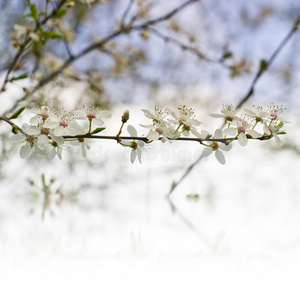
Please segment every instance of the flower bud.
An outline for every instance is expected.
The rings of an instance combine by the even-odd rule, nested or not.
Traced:
[[[122,116],[122,123],[126,123],[128,121],[129,117],[129,110],[128,110],[124,111],[124,112]]]

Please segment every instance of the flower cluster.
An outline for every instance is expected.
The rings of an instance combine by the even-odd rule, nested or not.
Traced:
[[[145,117],[151,120],[151,124],[140,125],[149,131],[144,135],[139,136],[137,130],[131,125],[126,126],[130,136],[121,136],[124,125],[129,119],[129,110],[125,111],[121,119],[121,126],[118,133],[114,136],[96,135],[105,129],[103,120],[111,116],[110,112],[93,106],[84,106],[82,110],[76,110],[71,113],[63,111],[56,111],[45,105],[32,111],[35,115],[29,120],[29,124],[25,124],[20,128],[10,121],[9,122],[13,127],[13,132],[17,134],[12,138],[12,142],[24,144],[20,150],[20,158],[26,158],[31,155],[36,154],[44,155],[50,160],[57,156],[60,160],[66,143],[76,146],[81,146],[83,158],[87,156],[87,151],[90,147],[89,142],[92,138],[111,139],[116,140],[118,144],[131,149],[131,162],[133,163],[137,157],[141,163],[142,152],[147,149],[153,141],[169,142],[173,140],[190,141],[196,141],[205,147],[202,153],[203,158],[215,152],[215,157],[221,164],[225,164],[225,159],[223,151],[229,151],[232,147],[232,142],[237,140],[241,146],[246,146],[249,139],[267,140],[273,137],[277,143],[282,144],[279,135],[286,134],[282,127],[286,122],[281,115],[285,109],[271,104],[265,109],[259,106],[251,109],[244,109],[244,115],[238,115],[238,109],[232,105],[224,106],[219,114],[211,114],[211,116],[224,119],[226,127],[225,129],[218,128],[212,135],[205,130],[199,131],[198,127],[202,124],[196,117],[193,109],[182,106],[175,110],[168,108],[164,110],[156,107],[153,112],[142,108]],[[16,118],[24,109],[20,109],[10,119]]]
[[[89,136],[100,131],[104,130],[104,128],[95,127],[104,124],[102,118],[109,118],[111,114],[107,111],[101,110],[95,107],[89,107],[85,106],[83,110],[74,111],[72,114],[64,111],[56,111],[45,105],[36,108],[31,111],[36,115],[29,120],[29,124],[23,124],[22,129],[18,130],[18,133],[12,138],[12,142],[23,144],[20,151],[21,158],[26,158],[30,155],[39,154],[46,156],[50,161],[57,155],[60,160],[62,157],[62,152],[66,141],[68,141],[74,145],[82,145],[82,153],[85,158],[86,154],[86,149],[89,149],[88,141],[83,137],[79,137],[83,135]]]

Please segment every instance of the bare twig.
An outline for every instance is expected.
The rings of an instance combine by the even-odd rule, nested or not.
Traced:
[[[297,30],[299,25],[299,20],[300,16],[298,16],[291,29],[270,57],[265,63],[264,67],[260,66],[260,67],[252,82],[248,91],[244,97],[238,102],[237,108],[239,108],[247,102],[249,98],[253,95],[255,87],[258,81],[261,77],[269,68],[277,56],[281,51],[293,35]],[[168,194],[169,197],[183,180],[184,180],[193,169],[202,159],[202,154],[196,161],[191,164],[180,178],[175,184],[173,184]],[[221,127],[222,129],[225,125],[225,121]]]
[[[167,43],[170,43],[182,49],[183,50],[187,50],[194,54],[199,58],[208,62],[215,63],[215,62],[219,62],[219,60],[214,60],[206,56],[206,55],[196,48],[185,44],[178,40],[170,36],[166,35],[162,33],[156,29],[151,27],[148,27],[148,30],[153,33],[153,34]]]
[[[268,70],[275,59],[282,50],[293,35],[297,30],[298,29],[298,25],[296,25],[297,20],[299,20],[300,16],[298,16],[297,19],[292,28],[284,38],[267,61],[266,62],[264,67],[260,67],[256,75],[253,80],[247,93],[237,104],[237,108],[239,108],[248,101],[248,100],[254,93],[255,86],[257,82],[264,73]]]
[[[124,25],[126,20],[126,18],[128,15],[130,11],[133,4],[134,0],[129,0],[128,4],[122,16],[120,23],[121,29]]]

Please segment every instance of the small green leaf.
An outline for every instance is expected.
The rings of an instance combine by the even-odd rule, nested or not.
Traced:
[[[104,127],[100,127],[96,128],[93,132],[90,133],[92,134],[96,134],[104,130],[106,128]]]
[[[16,125],[13,125],[12,128],[12,133],[14,134],[18,134],[19,131]]]
[[[65,8],[60,8],[60,10],[59,8],[53,16],[53,18],[61,18],[67,13],[67,9]]]
[[[25,73],[21,75],[16,77],[12,77],[10,81],[12,82],[13,81],[24,79],[28,77],[28,73]]]
[[[64,36],[54,31],[46,32],[47,31],[42,31],[41,33],[42,37],[48,39],[52,39],[63,38]]]
[[[268,66],[268,63],[265,59],[261,59],[260,62],[260,71],[266,70]]]
[[[20,108],[10,117],[7,119],[16,119],[25,109],[25,107],[22,107]]]
[[[228,51],[223,54],[223,59],[226,59],[234,57],[233,56],[232,52]]]
[[[31,15],[34,20],[37,20],[37,14],[38,16],[37,8],[35,4],[31,4],[30,7]]]

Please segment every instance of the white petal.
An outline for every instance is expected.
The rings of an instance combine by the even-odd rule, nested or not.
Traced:
[[[140,149],[144,147],[145,145],[145,143],[144,142],[139,140],[138,142],[137,140],[138,148]]]
[[[46,135],[42,135],[38,137],[37,140],[38,145],[43,149],[48,145],[49,141],[48,137]]]
[[[141,126],[148,129],[155,129],[155,126],[153,125],[144,125],[140,124],[140,126]]]
[[[32,150],[30,145],[31,144],[27,143],[25,145],[21,147],[20,152],[20,156],[22,159],[27,158],[31,151]]]
[[[224,128],[223,133],[226,135],[231,135],[233,136],[237,135],[238,132],[237,128],[230,127],[225,129]]]
[[[219,114],[211,113],[210,116],[216,118],[224,118],[224,115],[223,114]]]
[[[243,110],[247,113],[245,114],[251,117],[255,117],[256,116],[255,112],[249,109],[245,108]]]
[[[140,163],[142,163],[141,160],[142,151],[137,150],[138,159]]]
[[[273,134],[274,137],[276,142],[281,146],[283,145],[283,144],[279,137],[277,136],[279,135]]]
[[[135,159],[137,155],[137,151],[133,150],[131,152],[131,163],[134,163]]]
[[[63,148],[59,147],[57,149],[57,155],[61,161],[62,158],[62,149]]]
[[[207,135],[208,137],[209,133],[209,132],[205,130],[201,130],[200,137],[200,138],[204,138],[202,139],[206,138]]]
[[[232,143],[231,143],[227,145],[223,143],[219,143],[219,149],[220,149],[224,151],[229,151],[232,147]]]
[[[99,119],[95,118],[97,119],[92,119],[92,123],[96,126],[100,126],[104,124],[103,120]]]
[[[48,159],[51,160],[55,157],[56,153],[56,151],[55,147],[52,147],[52,148],[49,153],[48,155]]]
[[[245,134],[246,133],[240,133],[238,136],[238,141],[241,146],[246,146],[248,142],[248,140]]]
[[[78,134],[80,134],[82,130],[82,129],[76,121],[71,121],[68,126],[68,128],[74,131],[75,131],[75,135]]]
[[[87,114],[85,110],[76,110],[72,113],[76,116],[76,118],[80,119],[84,119],[87,118]]]
[[[57,144],[62,145],[64,142],[64,138],[61,136],[56,136],[56,135],[51,133],[50,136],[54,142],[55,141]]]
[[[266,133],[268,135],[272,134],[271,133],[271,132],[267,126],[263,126],[263,130],[265,134]]]
[[[25,140],[25,136],[22,134],[18,134],[16,135],[15,135],[9,140],[13,143],[19,143]]]
[[[41,117],[37,115],[33,117],[32,117],[29,122],[29,123],[33,124],[37,124],[38,122],[41,118]]]
[[[223,134],[221,129],[216,129],[214,134],[214,138],[219,139],[223,139]]]
[[[127,130],[130,135],[130,136],[135,137],[137,137],[137,132],[135,128],[131,125],[128,125],[127,128]]]
[[[192,134],[199,138],[202,138],[202,136],[195,128],[191,128],[191,130]]]
[[[174,139],[178,139],[180,136],[180,132],[177,131],[176,133],[169,132],[169,134],[167,131],[166,136],[166,137]]]
[[[58,121],[52,121],[48,119],[47,119],[44,125],[46,128],[53,129],[59,124]]]
[[[151,130],[148,134],[147,137],[147,139],[152,140],[158,140],[159,138],[159,133],[156,131]]]
[[[153,116],[151,112],[149,110],[143,109],[142,110],[147,118],[148,118],[152,119],[152,115]]]
[[[211,147],[206,147],[203,149],[202,156],[205,157],[206,157],[210,155],[213,151]]]
[[[111,112],[104,110],[102,111],[101,111],[97,114],[97,118],[100,118],[98,117],[103,118],[110,118],[111,116]]]
[[[86,149],[84,143],[82,143],[82,155],[85,159],[86,157]]]
[[[199,120],[195,119],[189,119],[191,120],[188,120],[188,122],[185,122],[189,125],[196,126],[200,126],[202,124]]]
[[[251,130],[247,130],[248,135],[249,134],[254,138],[258,138],[262,136],[262,134],[254,130],[250,129]]]
[[[23,124],[23,127],[26,133],[32,135],[39,134],[40,132],[40,128],[39,128],[35,126],[31,126],[27,124]]]
[[[225,158],[223,152],[219,150],[216,150],[215,152],[215,156],[218,161],[222,164],[224,165],[226,161],[225,162]]]

